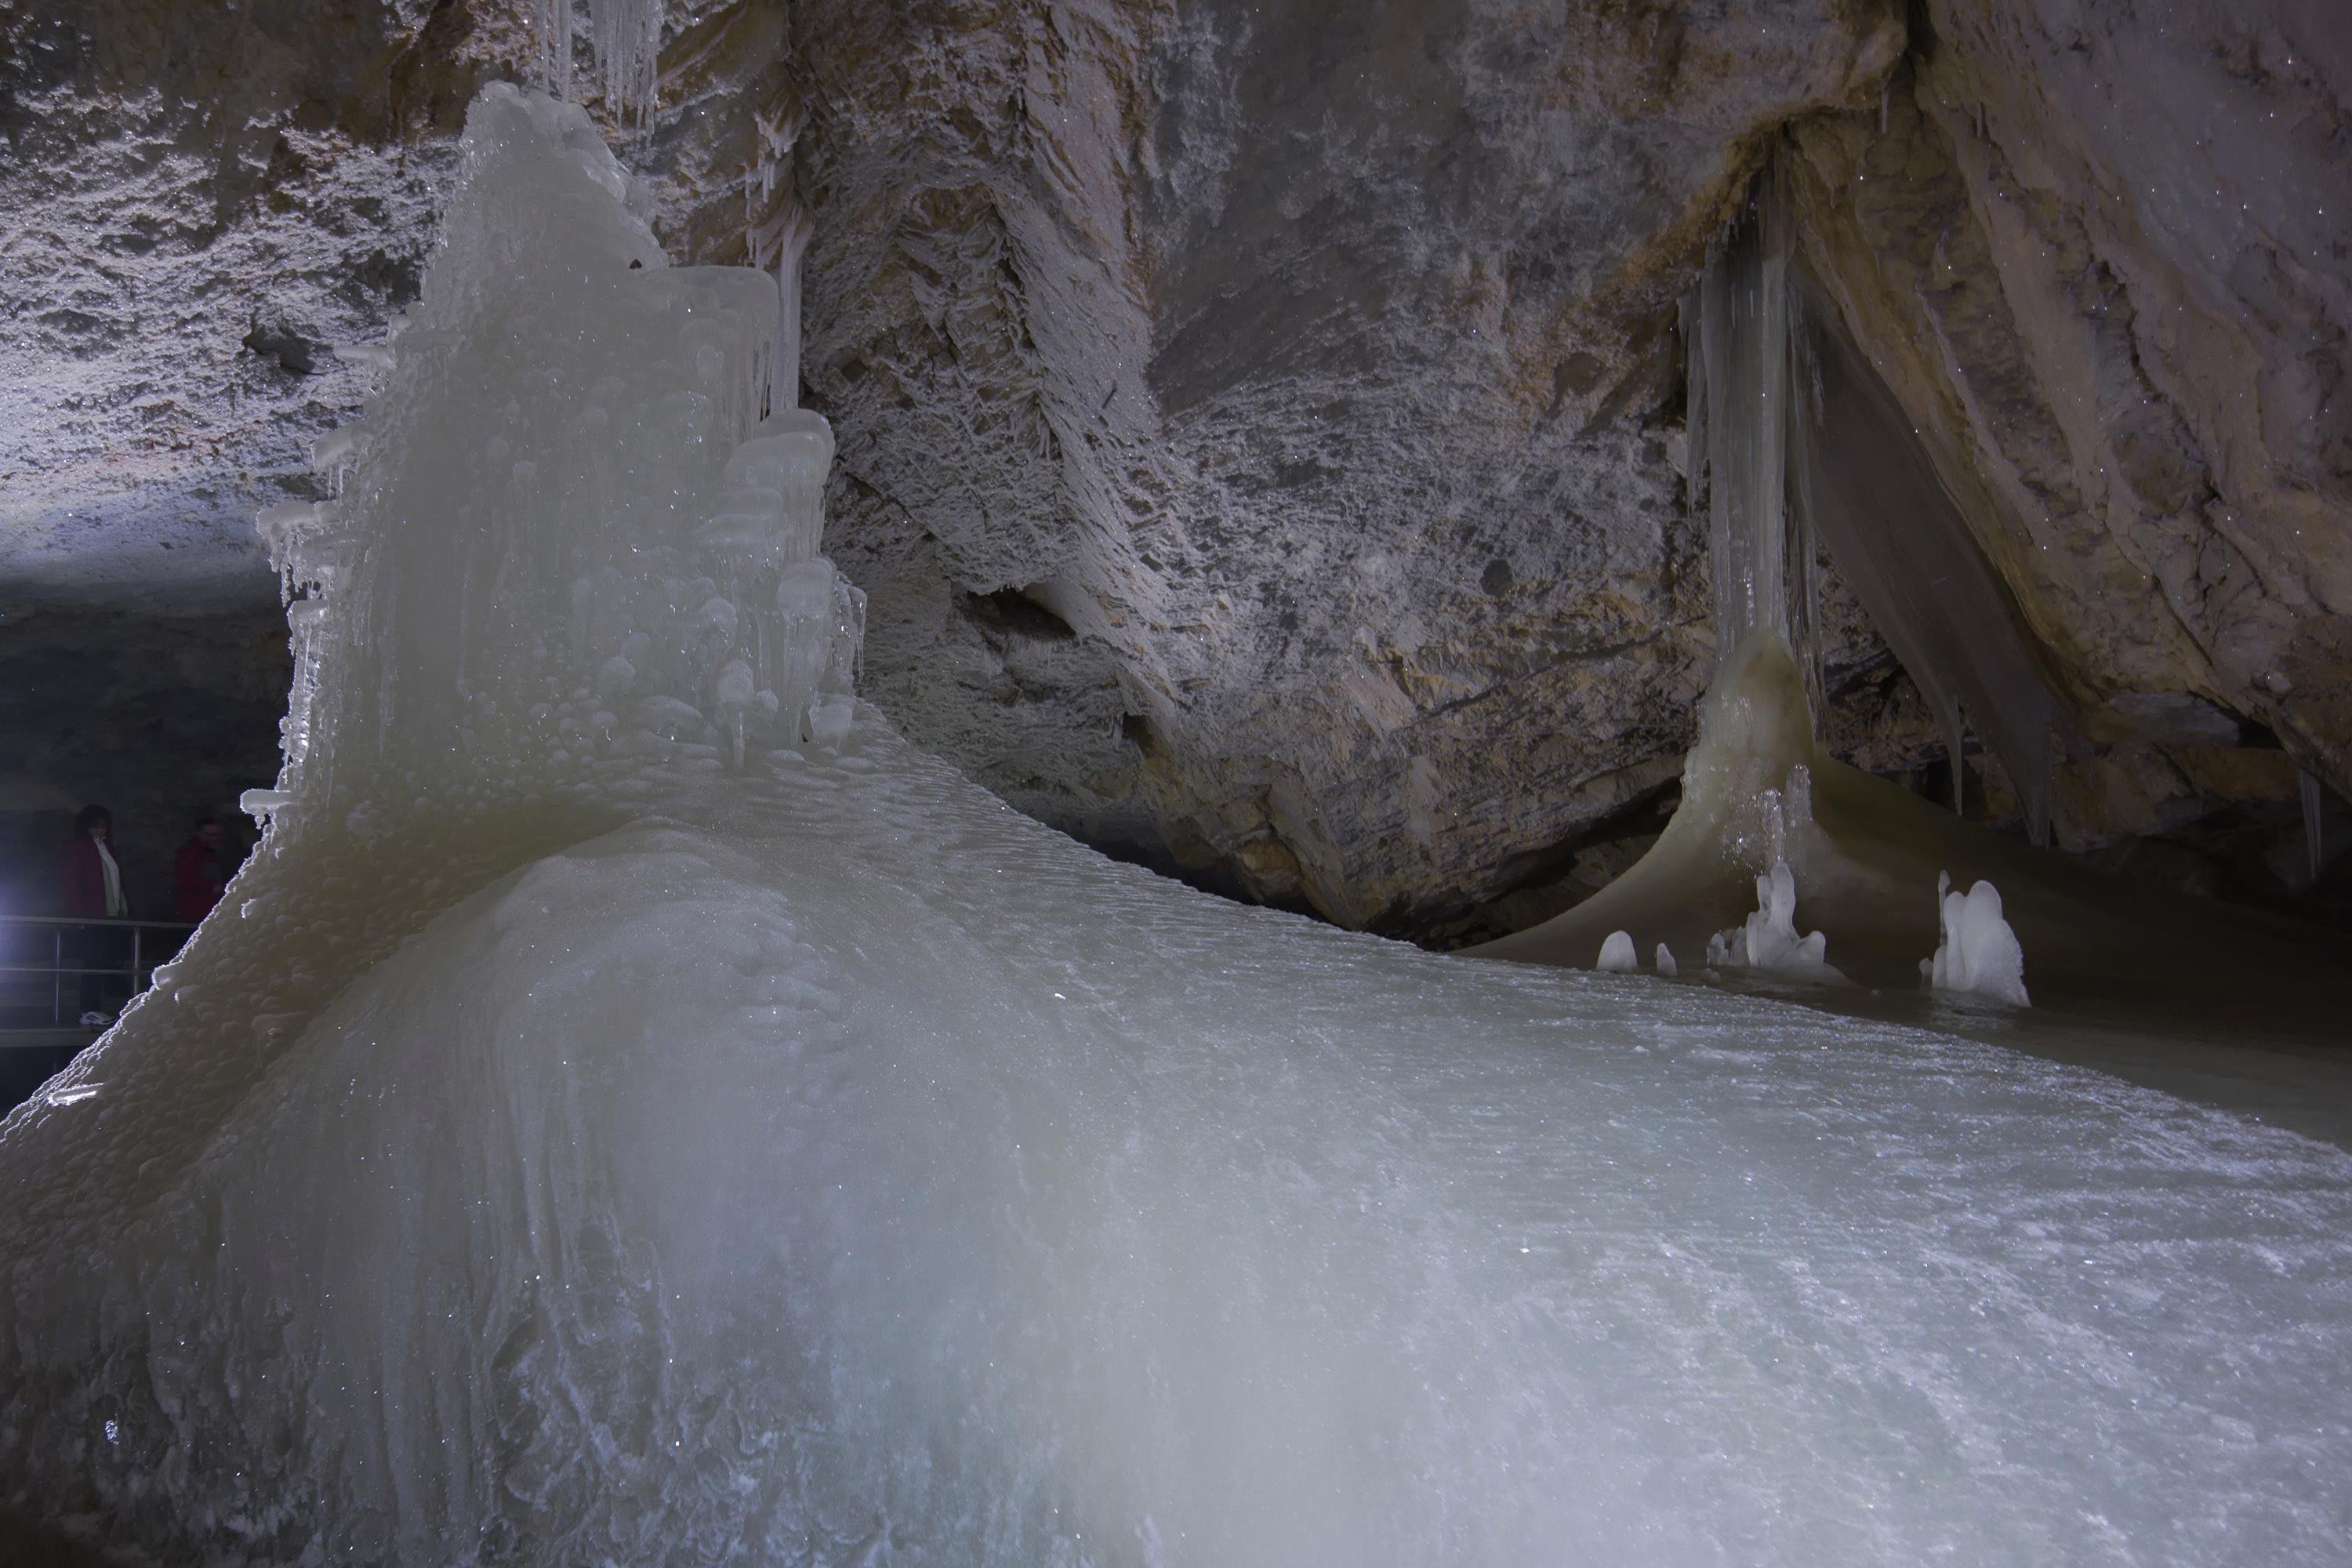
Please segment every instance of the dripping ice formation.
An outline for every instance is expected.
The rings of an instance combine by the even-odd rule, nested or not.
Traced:
[[[616,120],[646,123],[655,105],[662,31],[667,13],[667,0],[588,0],[590,25],[589,42],[599,68],[603,96]],[[548,88],[555,98],[568,100],[572,94],[577,0],[540,0],[535,16],[543,40]]]
[[[288,763],[265,847],[154,990],[0,1134],[0,1519],[72,1520],[98,1545],[175,1563],[1250,1564],[2320,1561],[2336,1545],[2352,1484],[2343,1372],[2352,1362],[2352,1158],[2272,1128],[2030,1057],[1700,988],[1445,958],[1214,900],[1103,858],[1008,809],[850,703],[856,605],[814,556],[814,425],[755,426],[774,289],[765,276],[666,268],[578,111],[494,87],[474,106],[447,231],[340,501],[274,522],[303,645]],[[1786,656],[1738,661],[1715,722],[1753,734],[1696,769],[1801,759],[1807,733],[1771,722],[1802,684]],[[1771,824],[1724,789],[1722,821],[1769,841]],[[1815,814],[1832,827],[1843,796],[1816,771]]]

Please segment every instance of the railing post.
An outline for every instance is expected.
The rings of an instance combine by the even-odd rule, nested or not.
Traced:
[[[141,947],[143,927],[134,922],[132,926],[133,938],[129,991],[130,997],[135,998],[142,989],[140,981],[141,957]]]
[[[53,963],[52,968],[53,988],[53,1026],[62,1026],[62,926],[53,924],[51,928],[53,939]]]

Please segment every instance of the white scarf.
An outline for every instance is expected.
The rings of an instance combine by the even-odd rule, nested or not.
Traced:
[[[101,861],[105,900],[105,915],[110,918],[124,918],[130,913],[121,889],[119,868],[104,840],[93,838],[92,842]]]

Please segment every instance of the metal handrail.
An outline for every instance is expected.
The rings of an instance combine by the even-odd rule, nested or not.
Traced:
[[[0,927],[48,927],[52,936],[52,963],[47,965],[0,964],[0,974],[49,974],[52,979],[52,1026],[64,1025],[63,983],[66,976],[127,974],[132,997],[142,994],[152,981],[153,966],[142,962],[145,931],[166,931],[186,933],[194,930],[194,923],[103,917],[0,915]],[[67,927],[129,930],[132,938],[130,965],[67,966],[63,954],[63,931]]]

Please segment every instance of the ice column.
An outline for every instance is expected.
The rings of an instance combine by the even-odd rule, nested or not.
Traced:
[[[1703,496],[1710,540],[1719,671],[1751,633],[1768,631],[1788,644],[1806,676],[1809,694],[1818,700],[1819,674],[1812,548],[1802,517],[1788,507],[1787,463],[1790,398],[1789,237],[1777,180],[1768,174],[1749,212],[1726,238],[1721,254],[1704,277],[1694,306],[1685,310],[1691,396],[1692,503],[1696,510]]]
[[[1691,506],[1705,514],[1712,554],[1720,672],[1750,633],[1770,632],[1790,646],[1816,712],[1822,703],[1817,539],[1828,550],[1937,716],[1952,763],[1956,810],[1961,803],[1963,711],[2009,771],[2036,841],[2046,840],[2051,740],[2065,731],[2061,711],[2043,687],[2006,590],[1982,556],[1901,407],[1838,329],[1834,309],[1814,298],[1791,258],[1785,197],[1777,172],[1769,172],[1682,312],[1687,363]]]

